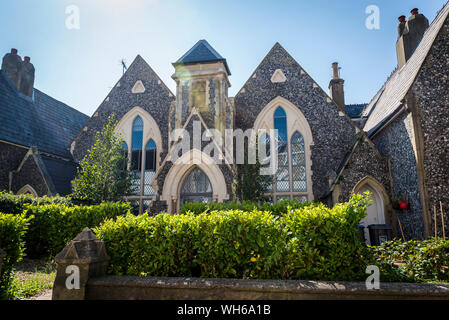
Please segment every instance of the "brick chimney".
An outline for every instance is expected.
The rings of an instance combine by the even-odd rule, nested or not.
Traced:
[[[331,97],[336,103],[342,111],[345,111],[345,105],[344,84],[344,80],[340,78],[340,74],[339,69],[338,62],[334,62],[332,65],[333,71],[333,78],[330,82],[329,86],[330,94]]]
[[[35,74],[35,69],[33,65],[30,61],[31,61],[30,57],[25,57],[23,62],[22,63],[21,72],[20,83],[20,87],[19,91],[23,94],[27,96],[32,97],[34,88]]]
[[[415,8],[411,10],[411,15],[407,21],[405,21],[405,16],[399,17],[398,34],[398,38],[396,46],[398,62],[398,67],[402,68],[410,58],[419,44],[423,37],[426,30],[429,26],[429,21],[424,15],[419,13],[419,8]]]
[[[22,64],[22,60],[18,53],[17,49],[11,49],[11,52],[7,54],[3,57],[1,69],[15,86],[18,90],[20,87],[20,75]]]
[[[34,88],[35,74],[35,69],[31,61],[30,57],[25,57],[23,62],[19,54],[17,49],[11,49],[11,53],[6,54],[3,58],[2,63],[1,69],[7,76],[10,80],[21,93],[27,96],[32,97]]]

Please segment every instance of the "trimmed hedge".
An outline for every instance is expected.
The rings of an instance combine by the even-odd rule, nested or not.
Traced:
[[[25,204],[39,205],[52,204],[63,204],[67,206],[73,205],[72,200],[68,197],[59,197],[61,196],[49,197],[46,196],[42,197],[35,197],[31,195],[27,194],[21,195],[15,195],[11,193],[4,192],[0,192],[0,212],[11,214],[22,214]]]
[[[365,215],[368,199],[357,194],[349,202],[330,209],[321,204],[305,207],[279,216],[267,211],[213,211],[196,215],[192,213],[177,215],[160,214],[152,218],[146,214],[137,217],[129,214],[114,221],[108,220],[94,230],[99,238],[105,241],[108,253],[111,258],[109,272],[118,275],[226,278],[347,280],[365,279],[365,266],[363,259],[365,248],[359,240],[358,223]]]
[[[98,226],[107,219],[114,219],[119,216],[129,213],[131,208],[129,203],[117,202],[119,203],[103,203],[99,205],[87,206],[68,206],[61,204],[33,205],[25,204],[24,214],[28,217],[34,217],[30,222],[29,230],[26,235],[26,252],[29,257],[44,257],[54,256],[60,252],[68,242],[69,242],[75,237],[86,227],[92,228]]]
[[[239,210],[249,212],[256,210],[263,211],[268,211],[275,215],[282,215],[297,209],[301,209],[305,207],[309,207],[316,204],[309,202],[300,202],[296,200],[283,200],[276,203],[277,204],[265,203],[260,205],[253,202],[249,201],[238,202],[234,201],[223,203],[185,203],[181,206],[180,213],[186,213],[190,212],[194,214],[198,215],[205,212],[218,211],[226,211]]]
[[[449,241],[440,239],[430,239],[432,240],[403,242],[401,241],[392,241],[384,243],[378,247],[369,247],[372,254],[372,264],[379,266],[381,273],[381,281],[422,282],[449,282]]]
[[[27,218],[24,214],[20,215],[16,215],[0,213],[0,247],[7,254],[3,261],[2,270],[0,276],[0,299],[7,298],[9,294],[9,289],[12,279],[14,265],[21,260],[24,254],[25,242],[25,234],[29,221],[32,217]]]

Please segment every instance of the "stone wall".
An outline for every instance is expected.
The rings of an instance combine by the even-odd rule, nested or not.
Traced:
[[[183,278],[162,278],[119,276],[104,276],[88,280],[85,299],[90,300],[318,300],[345,300],[349,299],[364,300],[375,300],[442,299],[449,300],[449,285],[431,284],[382,283],[380,290],[368,290],[364,282],[288,281],[262,280],[201,279]]]
[[[38,196],[51,195],[51,193],[43,176],[33,156],[34,155],[29,155],[20,170],[13,175],[12,192],[16,193],[23,187],[27,184],[34,188]]]
[[[1,148],[0,157],[0,191],[9,191],[9,173],[12,171],[17,169],[24,157],[28,151],[28,148],[18,146],[14,145],[4,142],[0,142],[0,150]]]
[[[392,193],[393,199],[400,199],[405,197],[406,189],[409,193],[410,210],[402,212],[396,212],[402,224],[404,231],[405,237],[409,239],[413,238],[417,239],[421,239],[425,237],[425,230],[422,212],[421,194],[419,185],[416,159],[413,146],[413,135],[411,123],[411,115],[405,112],[400,115],[394,121],[372,138],[374,143],[382,155],[390,159],[393,188]]]
[[[387,159],[383,158],[369,141],[367,137],[362,136],[354,151],[351,156],[338,180],[338,184],[340,187],[340,192],[338,202],[344,202],[348,201],[352,194],[353,189],[365,178],[368,177],[372,178],[379,182],[385,189],[388,195],[391,195],[389,168]]]
[[[449,18],[438,35],[420,72],[412,88],[417,105],[419,121],[420,121],[423,134],[423,139],[422,143],[424,147],[423,154],[424,159],[423,163],[425,174],[425,185],[429,218],[433,221],[433,207],[437,206],[437,223],[440,237],[442,234],[440,208],[440,201],[442,202],[446,220],[446,235],[449,235]],[[435,228],[432,224],[430,232],[432,236]]]
[[[335,103],[329,97],[285,50],[280,44],[276,44],[240,91],[235,98],[236,122],[236,127],[245,130],[252,127],[258,115],[269,102],[279,96],[288,100],[301,110],[309,124],[312,132],[314,144],[311,148],[313,193],[316,200],[326,196],[330,186],[329,181],[330,176],[336,172],[354,144],[356,137],[356,128],[348,117],[340,111]],[[271,78],[277,69],[281,69],[286,77],[287,81],[280,83],[272,83]]]

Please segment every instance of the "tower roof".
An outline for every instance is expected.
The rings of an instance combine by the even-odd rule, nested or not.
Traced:
[[[221,56],[206,40],[200,40],[186,53],[172,65],[176,66],[179,65],[184,65],[200,63],[215,62],[223,62],[227,72],[229,76],[231,73],[227,63],[226,59]]]

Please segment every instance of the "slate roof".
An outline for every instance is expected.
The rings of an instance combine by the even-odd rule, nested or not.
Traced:
[[[0,71],[0,139],[28,147],[35,146],[41,151],[49,153],[70,159],[71,157],[69,150],[72,139],[77,135],[89,118],[88,116],[52,98],[39,90],[34,89],[34,95],[33,99],[21,94],[11,82],[3,71]]]
[[[351,118],[360,118],[363,111],[367,104],[353,104],[349,105],[346,105],[346,111],[347,115]]]
[[[228,75],[231,75],[231,73],[227,63],[226,59],[221,56],[206,40],[200,40],[185,54],[172,65],[188,64],[192,64],[204,62],[223,62],[226,68]]]
[[[71,161],[64,160],[46,155],[41,153],[39,156],[41,158],[42,162],[45,167],[54,187],[54,192],[62,196],[65,196],[71,193],[71,181],[75,178],[77,169],[75,163]]]
[[[438,14],[435,19],[426,31],[420,43],[411,57],[408,61],[402,68],[395,71],[369,104],[363,113],[363,116],[368,116],[364,129],[369,135],[373,134],[376,130],[384,124],[386,120],[396,112],[401,106],[401,102],[413,84],[439,32],[447,19],[449,12],[449,1]]]

